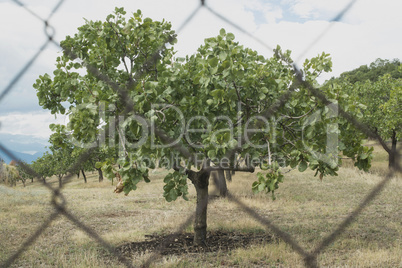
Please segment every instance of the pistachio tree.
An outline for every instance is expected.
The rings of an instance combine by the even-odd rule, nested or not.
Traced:
[[[370,79],[352,82],[360,77],[357,75],[349,77],[347,73],[337,79],[331,80],[326,86],[338,88],[343,94],[347,94],[349,98],[355,100],[354,107],[359,106],[364,109],[361,109],[362,115],[360,120],[369,127],[372,133],[380,138],[381,144],[389,156],[389,168],[395,168],[398,162],[397,143],[401,139],[402,129],[402,103],[401,99],[402,89],[402,79],[398,77],[402,74],[402,67],[399,67],[399,72],[397,67],[393,72],[386,73],[383,75],[376,77],[372,74],[374,82]],[[386,141],[391,141],[391,146],[387,145]],[[379,59],[375,62],[381,62]],[[387,71],[378,68],[381,71]],[[377,70],[373,67],[372,69]],[[374,64],[373,62],[370,66]]]
[[[39,178],[37,179],[40,179],[46,182],[46,178],[48,178],[54,175],[54,173],[52,167],[53,159],[52,154],[47,151],[42,155],[43,156],[37,158],[36,160],[31,163],[31,167],[35,172]]]
[[[72,148],[64,147],[60,147],[53,145],[50,148],[52,154],[51,155],[51,163],[47,163],[50,164],[53,175],[57,176],[59,183],[59,187],[62,187],[62,181],[64,176],[68,174],[68,172],[72,172],[69,169],[72,165],[74,163],[74,159],[73,159],[71,154],[72,152]]]
[[[51,124],[49,127],[53,132],[50,137],[49,142],[51,144],[50,148],[54,161],[56,161],[53,167],[54,172],[59,178],[60,185],[63,177],[67,172],[79,174],[81,172],[83,175],[85,184],[87,181],[85,171],[90,171],[97,170],[100,183],[104,180],[103,171],[96,164],[109,158],[116,158],[116,148],[114,147],[97,146],[91,150],[90,155],[84,160],[78,161],[85,151],[84,145],[71,138],[71,134],[64,125]]]
[[[32,182],[33,182],[34,176],[29,172],[24,167],[30,166],[31,165],[25,162],[26,161],[21,161],[16,167],[19,174],[19,179],[23,184],[24,188],[25,186],[26,180],[30,179],[31,181]],[[22,162],[22,166],[21,164]]]
[[[396,79],[391,77],[390,74],[386,74],[374,82],[368,81],[355,83],[350,87],[351,93],[357,96],[360,102],[364,104],[367,107],[364,111],[363,121],[378,135],[385,141],[390,140],[391,144],[390,149],[384,141],[381,143],[389,156],[389,167],[392,168],[396,167],[397,161],[397,142],[401,139],[402,129],[402,104],[401,100],[402,88],[402,79]]]
[[[323,103],[310,92],[309,87],[318,85],[316,79],[321,72],[329,71],[332,65],[329,55],[324,53],[305,62],[301,71],[295,71],[289,51],[283,51],[278,46],[272,58],[267,58],[235,41],[235,36],[222,29],[216,37],[208,38],[193,55],[181,58],[175,57],[174,44],[177,38],[169,22],[144,18],[139,10],[126,19],[124,9],[117,9],[103,21],[86,21],[73,37],[68,36],[61,43],[63,53],[56,61],[56,68],[53,74],[40,75],[35,84],[40,105],[55,114],[68,114],[70,119],[66,129],[73,139],[87,148],[102,146],[119,148],[119,158],[97,163],[110,178],[117,174],[122,178],[123,190],[126,194],[137,189],[139,181],[150,182],[149,169],[156,166],[168,168],[169,172],[164,179],[164,197],[169,202],[181,197],[188,200],[188,180],[195,188],[197,201],[194,228],[194,244],[205,244],[207,229],[207,207],[210,172],[220,170],[253,172],[257,167],[265,170],[258,173],[252,187],[254,192],[274,193],[282,179],[281,168],[290,166],[302,172],[309,168],[315,171],[320,177],[337,174],[340,154],[352,155],[361,168],[369,168],[370,151],[361,145],[361,137],[346,120],[338,116],[337,110],[338,104],[349,105],[333,88],[322,89],[330,101]],[[287,96],[286,102],[278,101]]]

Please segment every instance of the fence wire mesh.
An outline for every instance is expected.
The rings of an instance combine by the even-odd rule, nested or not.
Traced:
[[[273,232],[303,258],[306,267],[318,267],[317,257],[342,234],[345,230],[380,193],[396,172],[402,172],[398,162],[395,169],[389,171],[383,178],[365,197],[360,203],[328,236],[324,237],[315,249],[310,252],[297,243],[295,239],[290,234],[283,231],[267,217],[261,215],[229,192],[227,198],[247,214],[258,222],[268,230]],[[117,251],[115,246],[108,242],[89,226],[80,220],[68,210],[68,204],[63,195],[63,186],[73,178],[72,172],[63,178],[63,184],[58,187],[52,186],[44,181],[41,181],[44,186],[52,192],[51,206],[55,209],[43,222],[41,226],[10,256],[0,265],[2,267],[7,267],[13,264],[45,231],[60,216],[64,216],[86,234],[92,238],[113,255],[126,267],[133,267],[132,262]],[[12,1],[44,24],[44,33],[47,39],[35,54],[15,76],[0,94],[0,103],[15,88],[15,84],[25,75],[30,67],[35,63],[42,52],[51,44],[61,48],[58,42],[54,40],[54,35],[57,29],[53,28],[49,21],[57,12],[65,1],[58,1],[46,18],[42,18],[23,3],[17,0]],[[330,104],[331,102],[322,92],[304,80],[301,72],[295,63],[287,63],[292,67],[297,79],[294,85],[291,85],[288,91],[284,92],[263,116],[269,118],[290,99],[294,90],[298,85],[303,84],[318,99],[325,103]],[[202,8],[223,22],[230,25],[266,48],[273,51],[272,47],[243,28],[210,7],[205,1],[201,0],[199,5],[187,18],[178,29],[176,33],[180,33],[183,29],[189,25]],[[195,214],[190,214],[182,223],[177,225],[177,229],[164,241],[159,246],[144,263],[143,267],[148,267],[157,260],[164,248],[189,226],[194,219]],[[345,118],[368,136],[391,151],[380,136],[340,107],[339,114]],[[122,96],[128,96],[128,89],[117,83],[99,71],[97,67],[83,62],[89,72],[99,79],[105,82],[117,93]],[[352,0],[331,22],[303,51],[299,58],[304,57],[308,50],[312,47],[325,35],[329,34],[334,22],[340,22],[357,0]],[[72,166],[71,170],[82,162],[86,161],[91,155],[91,149],[87,149]],[[10,150],[0,143],[0,150],[13,159],[19,159]],[[155,133],[161,140],[168,141],[169,137],[163,131],[156,129]],[[131,99],[127,97],[125,113],[133,110],[134,104]],[[21,167],[29,174],[38,177],[34,170],[20,162]],[[178,145],[174,148],[184,155],[190,154],[187,149]],[[67,51],[70,58],[77,58],[73,51]],[[218,185],[217,178],[213,174],[212,179]],[[160,51],[156,51],[154,56],[157,56]],[[391,153],[399,155],[399,151]]]

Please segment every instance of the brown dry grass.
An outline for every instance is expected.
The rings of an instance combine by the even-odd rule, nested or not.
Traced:
[[[328,235],[356,208],[367,194],[382,179],[378,172],[383,174],[387,164],[381,152],[376,150],[379,154],[377,163],[378,170],[371,173],[364,173],[352,168],[342,167],[338,177],[326,177],[322,182],[309,171],[302,173],[295,171],[286,174],[285,181],[279,188],[276,201],[263,194],[254,195],[251,191],[251,185],[255,177],[253,174],[237,174],[228,186],[231,193],[244,203],[288,233],[305,249],[312,250]],[[115,246],[130,242],[143,240],[146,234],[171,232],[195,210],[195,191],[190,185],[190,201],[178,200],[169,204],[162,197],[163,178],[166,172],[159,170],[151,174],[151,183],[141,185],[137,191],[126,196],[114,194],[110,180],[98,183],[96,174],[90,174],[88,183],[75,179],[65,187],[62,194],[66,197],[68,210],[107,241]],[[319,264],[324,267],[402,267],[401,232],[401,199],[402,187],[401,176],[398,175],[391,180],[380,194],[345,231],[319,257]],[[20,257],[14,265],[16,267],[125,267],[112,257],[106,257],[105,250],[84,232],[64,217],[60,215]],[[21,184],[14,188],[10,188],[0,185],[0,263],[20,247],[54,210],[50,204],[51,194],[37,182],[23,188]],[[303,267],[303,262],[299,255],[280,239],[270,243],[232,251],[198,255],[168,256],[156,260],[153,265],[159,267]],[[208,229],[235,230],[246,232],[271,232],[227,199],[215,199],[208,208]],[[136,255],[132,263],[137,267],[149,257],[149,253]],[[211,194],[216,190],[211,186]],[[192,231],[190,225],[186,231]],[[56,183],[56,178],[50,181]]]

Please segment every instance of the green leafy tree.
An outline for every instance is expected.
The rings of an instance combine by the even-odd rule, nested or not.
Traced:
[[[71,133],[67,130],[66,126],[57,124],[51,124],[50,128],[53,132],[49,140],[52,145],[50,148],[52,151],[56,162],[60,159],[60,163],[56,163],[57,170],[60,171],[58,175],[61,181],[60,175],[65,175],[60,172],[66,172],[67,170],[72,173],[77,173],[82,172],[86,184],[86,178],[85,171],[90,171],[97,170],[99,177],[99,182],[103,181],[103,173],[101,169],[96,166],[96,163],[105,161],[108,158],[114,157],[116,160],[116,148],[114,147],[97,146],[91,150],[91,154],[83,161],[78,161],[80,157],[85,151],[82,144],[73,141],[69,138]]]
[[[65,131],[65,126],[51,124],[49,128],[55,132],[50,136],[49,141],[50,145],[49,148],[51,152],[51,159],[50,165],[51,163],[53,175],[58,176],[59,186],[62,187],[62,181],[63,177],[69,173],[76,173],[80,167],[73,166],[75,159],[73,155],[74,146],[69,142],[68,137]]]
[[[52,146],[50,148],[52,152],[52,156],[51,161],[49,164],[52,165],[52,169],[53,173],[52,175],[56,175],[58,179],[59,183],[59,187],[62,187],[62,180],[64,176],[68,174],[68,172],[72,172],[73,171],[69,169],[73,163],[74,159],[73,159],[71,154],[73,149],[69,148],[65,148]]]
[[[390,96],[389,100],[381,105],[380,108],[383,115],[383,121],[381,121],[381,125],[383,130],[381,133],[384,133],[383,136],[391,139],[391,153],[389,153],[389,166],[394,168],[400,159],[397,158],[397,142],[401,139],[402,133],[402,79],[398,80],[393,82],[390,92]]]
[[[97,164],[110,178],[118,174],[122,179],[122,189],[126,194],[136,189],[140,181],[149,182],[148,170],[156,166],[154,159],[158,159],[159,166],[167,167],[170,172],[164,179],[164,197],[169,202],[181,197],[188,199],[188,180],[194,185],[197,197],[194,244],[205,244],[207,225],[207,208],[209,179],[212,171],[240,171],[253,172],[256,165],[267,171],[258,174],[258,179],[252,186],[253,191],[274,192],[283,178],[279,167],[296,167],[302,172],[309,168],[321,176],[337,174],[340,152],[353,157],[360,168],[368,169],[370,165],[370,149],[362,146],[362,136],[344,119],[337,115],[337,104],[341,103],[346,107],[352,104],[331,88],[322,88],[332,103],[323,103],[310,93],[307,82],[316,85],[316,79],[319,74],[330,70],[332,64],[328,54],[324,53],[303,63],[303,81],[298,80],[291,64],[290,51],[283,52],[278,46],[273,57],[268,59],[236,42],[234,35],[222,29],[217,37],[210,38],[191,56],[175,59],[173,46],[176,37],[169,22],[159,22],[144,18],[139,10],[126,21],[124,9],[116,9],[115,13],[107,17],[105,22],[86,21],[74,37],[67,36],[61,44],[64,54],[57,58],[57,64],[53,76],[46,74],[39,77],[34,85],[37,90],[40,106],[55,113],[69,113],[70,120],[67,129],[75,140],[90,146],[105,146],[120,149],[117,161],[110,159]],[[283,105],[277,102],[289,90],[293,91],[290,99]],[[71,103],[69,108],[62,106],[67,101]],[[88,71],[79,70],[88,66]],[[122,92],[118,87],[128,89]]]
[[[83,178],[85,183],[87,183],[87,179],[86,174],[87,171],[92,171],[95,169],[90,161],[85,161],[79,162],[78,160],[80,157],[85,151],[85,150],[79,147],[75,147],[71,154],[73,159],[74,159],[74,164],[76,167],[75,173],[77,174],[77,178],[80,178],[80,174],[82,174]]]
[[[26,167],[30,167],[30,164],[29,164],[24,161],[22,161],[17,165],[16,166],[19,176],[19,180],[23,183],[24,187],[25,187],[26,180],[30,179],[33,183],[34,176],[31,173],[27,171]],[[19,164],[22,163],[23,165]]]
[[[0,180],[3,182],[5,182],[5,168],[4,164],[6,163],[4,161],[1,157],[0,160]]]
[[[378,58],[377,60],[368,65],[363,65],[358,68],[351,71],[346,72],[342,73],[338,79],[342,80],[346,80],[353,84],[357,82],[364,82],[368,80],[372,82],[377,82],[383,75],[388,74],[393,78],[397,79],[402,78],[402,73],[397,69],[401,66],[401,62],[397,59],[391,60],[393,61]]]
[[[402,104],[401,100],[402,80],[402,67],[398,61],[389,62],[389,61],[379,59],[370,64],[370,68],[366,67],[370,75],[370,79],[363,75],[359,75],[359,71],[362,67],[353,71],[342,74],[339,79],[334,79],[327,84],[333,87],[340,87],[342,92],[355,100],[356,104],[360,106],[362,115],[360,119],[365,124],[384,141],[391,140],[391,148],[388,147],[385,142],[380,142],[389,155],[389,167],[395,167],[397,161],[397,142],[401,139],[402,123]]]
[[[53,161],[53,156],[47,150],[42,156],[37,158],[36,160],[32,162],[31,166],[32,168],[39,177],[39,179],[44,180],[42,181],[46,182],[46,178],[48,178],[54,175],[54,172],[51,164]]]

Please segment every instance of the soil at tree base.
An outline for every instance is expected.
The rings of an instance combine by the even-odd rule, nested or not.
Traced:
[[[159,251],[163,255],[181,255],[191,253],[196,253],[219,252],[217,251],[226,252],[238,248],[245,248],[253,244],[262,244],[272,242],[272,235],[263,233],[248,233],[221,231],[213,231],[209,232],[208,231],[207,244],[200,246],[193,245],[193,238],[194,234],[190,233],[185,233],[174,235],[160,235],[156,234],[150,235],[146,235],[147,241],[133,242],[121,245],[117,248],[117,252],[122,255],[129,258],[139,253]]]

